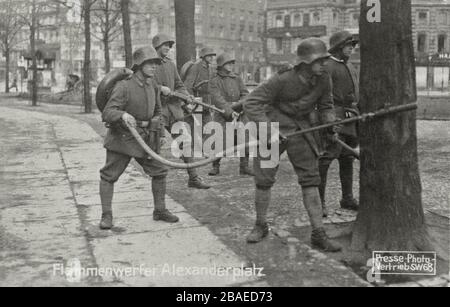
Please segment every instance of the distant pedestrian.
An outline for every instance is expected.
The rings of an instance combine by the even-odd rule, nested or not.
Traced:
[[[10,91],[13,87],[14,88],[16,89],[16,92],[18,92],[18,90],[17,80],[16,76],[13,80],[12,84],[9,88]]]

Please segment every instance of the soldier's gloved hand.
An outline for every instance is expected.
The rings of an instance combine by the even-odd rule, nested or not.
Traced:
[[[191,95],[188,96],[188,101],[186,101],[190,104],[195,104],[196,99],[195,96]]]
[[[240,102],[233,102],[231,107],[234,111],[239,113],[243,111],[243,104]]]
[[[134,128],[136,128],[137,125],[136,120],[133,116],[127,113],[124,113],[122,116],[122,120],[128,125]]]
[[[171,90],[170,88],[165,86],[161,86],[161,92],[163,96],[171,96],[172,91]]]
[[[336,133],[332,134],[327,134],[327,137],[328,141],[332,142],[330,143],[334,143],[336,142],[338,138],[338,134]]]
[[[339,134],[343,129],[344,128],[343,125],[339,124],[334,126],[329,129],[329,134]]]

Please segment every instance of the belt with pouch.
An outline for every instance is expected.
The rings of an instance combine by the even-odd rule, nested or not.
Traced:
[[[150,127],[151,123],[150,121],[140,121],[136,120],[136,123],[137,127],[142,128],[146,128]]]

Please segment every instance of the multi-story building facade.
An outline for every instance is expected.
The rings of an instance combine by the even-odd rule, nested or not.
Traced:
[[[427,89],[444,90],[449,88],[450,68],[450,1],[446,0],[412,0],[413,10],[412,14],[413,28],[413,37],[416,59],[417,85],[419,89]]]
[[[262,37],[262,33],[264,28],[264,21],[263,14],[265,1],[261,0],[197,0],[195,9],[196,41],[198,51],[205,46],[213,47],[217,53],[228,52],[233,53],[237,60],[237,69],[241,76],[247,81],[255,80],[259,81],[259,76],[260,68],[264,62]],[[160,0],[159,2],[162,8],[152,30],[153,36],[157,32],[163,32],[175,37],[175,13],[173,0]]]
[[[266,14],[266,42],[265,51],[268,67],[268,73],[269,75],[275,71],[281,66],[295,63],[296,59],[296,50],[300,41],[309,37],[318,37],[323,39],[328,42],[331,35],[343,29],[347,29],[356,35],[358,31],[360,4],[360,0],[304,0],[300,1],[294,0],[268,0]]]
[[[359,31],[360,5],[360,0],[268,0],[266,14],[266,38],[265,51],[269,76],[281,66],[295,63],[296,57],[296,48],[301,40],[308,37],[319,37],[328,42],[330,36],[334,33],[345,29],[357,35]],[[450,57],[450,0],[412,0],[412,9],[413,37],[417,67],[417,82],[418,88],[448,88]],[[352,60],[356,65],[359,61],[359,53],[357,49]]]

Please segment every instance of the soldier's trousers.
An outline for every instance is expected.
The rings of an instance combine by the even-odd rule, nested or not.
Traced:
[[[126,169],[130,162],[132,158],[130,156],[107,150],[106,163],[104,167],[100,171],[101,179],[114,185]],[[150,160],[146,158],[134,158],[142,167],[146,174],[153,178],[157,178],[166,177],[168,173],[168,168],[161,163],[155,160]]]
[[[318,166],[318,157],[307,140],[303,136],[291,137],[286,143],[280,144],[280,156],[286,151],[290,161],[298,178],[299,184],[303,187],[318,187],[321,181]],[[266,168],[262,167],[261,162],[265,160],[267,161],[271,158],[261,158],[259,155],[254,161],[255,180],[256,186],[262,189],[267,189],[272,187],[276,181],[276,176],[279,166],[272,168]]]

